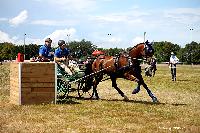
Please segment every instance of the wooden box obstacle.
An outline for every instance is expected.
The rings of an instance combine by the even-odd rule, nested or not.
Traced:
[[[17,105],[32,104],[52,103],[56,103],[56,91],[57,87],[56,82],[57,81],[56,76],[56,67],[55,63],[39,62],[30,63],[28,62],[23,62],[17,63],[11,63],[10,66],[10,102]]]

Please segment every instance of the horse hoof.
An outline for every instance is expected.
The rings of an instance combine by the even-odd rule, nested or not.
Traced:
[[[158,99],[155,97],[152,98],[153,102],[154,103],[159,103]]]
[[[139,92],[141,90],[137,88],[133,90],[132,94],[135,94]]]
[[[99,100],[99,97],[95,97],[95,100]]]
[[[124,96],[124,101],[129,101],[128,97],[125,95]]]

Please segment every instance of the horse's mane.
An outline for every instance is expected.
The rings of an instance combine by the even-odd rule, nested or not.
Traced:
[[[130,49],[128,50],[130,51],[135,48],[142,44],[143,44],[145,43],[140,43],[136,45]]]

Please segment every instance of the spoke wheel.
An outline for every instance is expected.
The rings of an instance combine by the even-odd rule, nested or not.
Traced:
[[[61,79],[57,79],[57,98],[60,99],[64,99],[68,97],[70,87],[72,86],[67,82]]]
[[[85,80],[81,80],[78,84],[78,92],[79,98],[87,98],[91,99],[93,97],[94,93],[93,89],[93,85],[92,84],[91,88],[85,88],[87,87],[86,82]]]

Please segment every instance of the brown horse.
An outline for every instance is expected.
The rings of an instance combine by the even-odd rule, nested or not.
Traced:
[[[97,59],[96,58],[92,64],[92,69],[93,73],[96,73],[94,77],[95,79],[93,85],[94,94],[95,94],[97,100],[99,97],[97,91],[97,86],[101,81],[103,77],[103,73],[109,75],[112,82],[112,87],[114,87],[123,98],[124,96],[124,100],[128,100],[127,96],[118,88],[116,81],[117,78],[124,78],[133,81],[137,81],[138,85],[136,89],[134,89],[133,94],[135,94],[139,92],[141,84],[146,89],[150,97],[152,98],[153,102],[158,102],[157,98],[155,97],[147,86],[144,82],[144,81],[141,74],[140,59],[144,58],[145,57],[152,57],[152,56],[154,52],[152,45],[148,43],[141,43],[130,49],[130,50],[128,55],[123,54],[119,54],[119,56],[117,57],[100,55]]]

